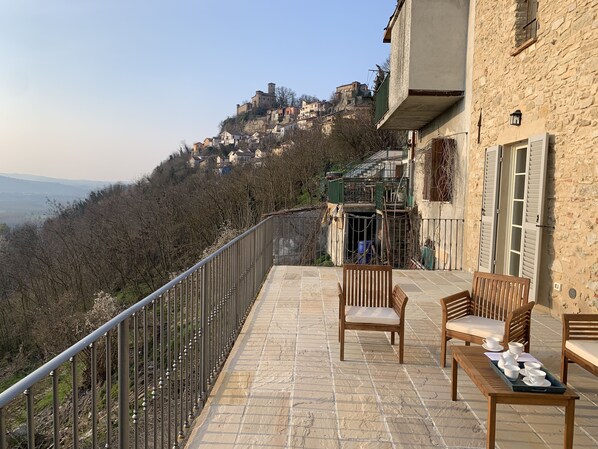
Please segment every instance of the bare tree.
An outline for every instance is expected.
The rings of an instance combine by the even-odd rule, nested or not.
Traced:
[[[275,88],[276,98],[276,102],[279,107],[286,107],[295,105],[296,101],[296,93],[291,89],[284,86],[279,86]]]
[[[309,95],[304,94],[298,97],[295,105],[297,106],[301,106],[303,101],[304,101],[309,104],[310,103],[312,103],[320,101],[317,97]]]

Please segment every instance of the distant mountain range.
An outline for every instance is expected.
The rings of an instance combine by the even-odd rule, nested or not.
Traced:
[[[91,191],[103,188],[111,184],[107,182],[83,180],[70,180],[23,174],[10,174],[0,173],[0,223],[5,223],[10,226],[21,224],[27,221],[35,221],[47,217],[52,211],[52,203],[67,204],[71,202],[85,198]]]

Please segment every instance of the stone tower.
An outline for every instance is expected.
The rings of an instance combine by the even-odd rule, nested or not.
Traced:
[[[273,82],[269,83],[268,84],[268,94],[273,95],[275,94],[275,83],[271,83]]]

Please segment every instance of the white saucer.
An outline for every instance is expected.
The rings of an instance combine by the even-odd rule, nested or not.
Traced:
[[[483,346],[482,347],[488,351],[492,352],[496,352],[501,351],[504,349],[503,346],[499,345],[493,349],[489,348],[485,343],[481,345]]]
[[[522,379],[526,385],[534,387],[547,387],[551,385],[551,383],[548,379],[544,379],[542,383],[536,384],[532,383],[527,376]]]

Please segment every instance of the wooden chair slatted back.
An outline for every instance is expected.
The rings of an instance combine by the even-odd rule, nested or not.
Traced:
[[[598,340],[598,314],[565,314],[563,316],[564,328],[563,341],[571,339],[572,340]]]
[[[528,303],[530,279],[512,276],[475,272],[474,275],[471,295],[472,301],[472,314],[481,317],[504,321],[512,311]]]
[[[391,301],[392,285],[392,267],[387,265],[368,265],[346,264],[343,267],[343,285],[345,296],[345,304],[349,306],[370,307],[392,307]]]

